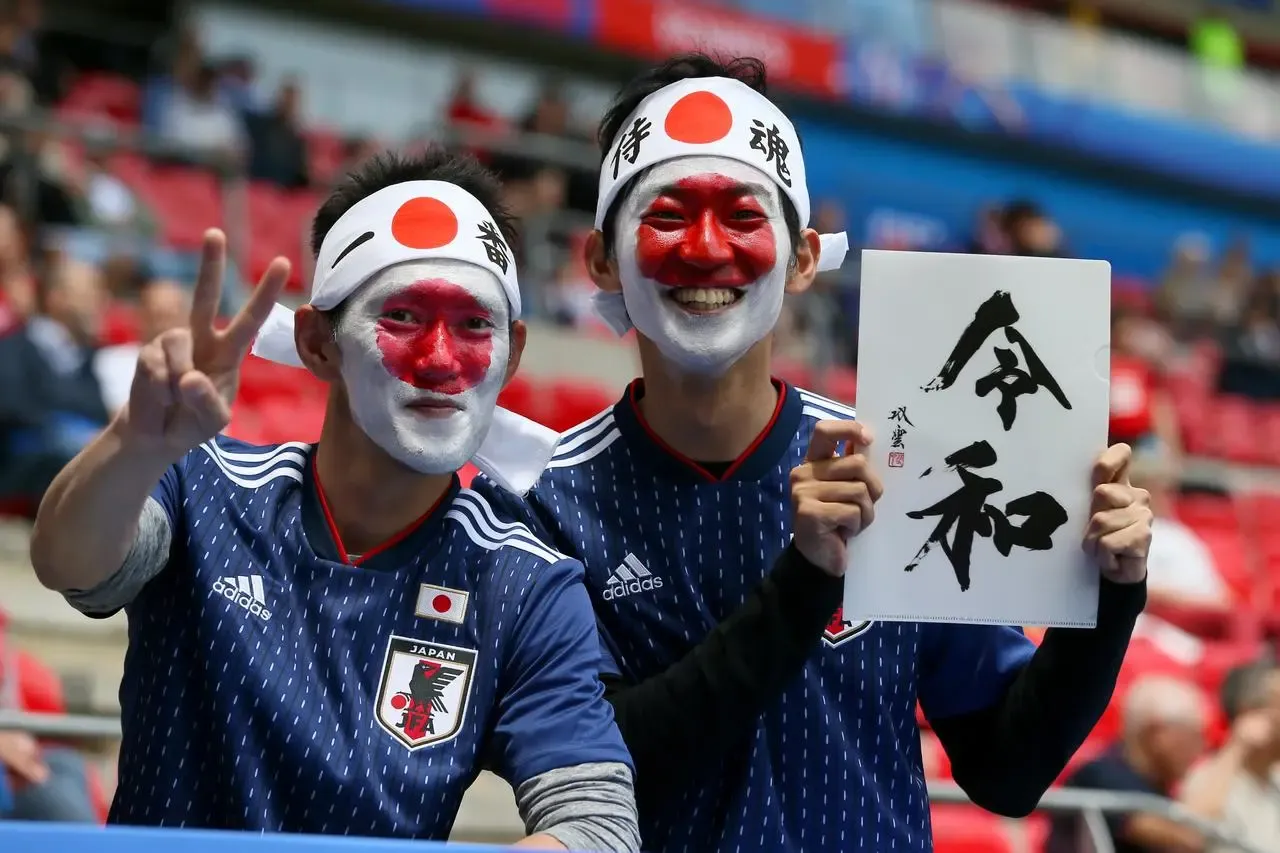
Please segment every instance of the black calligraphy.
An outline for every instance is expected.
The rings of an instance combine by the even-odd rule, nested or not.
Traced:
[[[906,435],[907,431],[904,425],[914,427],[907,414],[906,407],[899,406],[889,414],[889,419],[894,425],[893,431],[891,437],[891,448],[900,449],[904,448],[903,439]]]
[[[946,554],[961,590],[966,592],[971,585],[970,559],[975,537],[990,538],[1001,555],[1007,557],[1015,546],[1034,551],[1051,550],[1053,534],[1068,520],[1067,511],[1051,496],[1041,490],[1012,500],[1001,511],[987,501],[1004,488],[1000,480],[977,473],[974,469],[988,468],[997,462],[997,453],[987,441],[977,441],[947,456],[944,463],[960,477],[961,488],[927,508],[906,513],[911,519],[938,518],[937,524],[905,570],[909,572],[915,569],[937,545]],[[1022,523],[1015,525],[1010,518],[1023,518]],[[930,467],[920,477],[926,476],[933,471]]]
[[[1016,417],[1018,396],[1034,394],[1041,388],[1046,388],[1064,409],[1071,410],[1071,405],[1061,387],[1026,339],[1014,326],[1020,316],[1008,292],[997,291],[979,307],[973,319],[965,329],[939,373],[922,388],[927,392],[944,390],[952,386],[970,360],[996,331],[1002,330],[1007,341],[1019,349],[1025,369],[1019,366],[1018,356],[1013,349],[995,346],[996,368],[976,381],[975,392],[981,398],[997,390],[1001,397],[996,409],[1005,430],[1010,431]]]
[[[788,188],[792,186],[791,175],[787,161],[790,151],[787,143],[776,124],[767,127],[762,121],[757,119],[752,121],[750,148],[765,154],[765,162],[774,164],[776,175]]]
[[[488,260],[500,268],[503,274],[507,273],[510,262],[509,250],[505,242],[498,232],[494,223],[488,220],[480,222],[478,238],[484,246]]]
[[[652,124],[650,120],[642,116],[637,116],[628,129],[624,131],[620,138],[612,159],[612,171],[614,180],[619,175],[621,160],[625,159],[630,164],[634,165],[639,156],[642,142],[650,136]]]

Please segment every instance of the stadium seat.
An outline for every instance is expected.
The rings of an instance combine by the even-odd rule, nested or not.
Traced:
[[[558,431],[564,431],[586,420],[611,406],[615,401],[614,394],[596,383],[577,380],[553,380],[546,390],[546,395],[549,399],[549,406],[541,412],[544,424]]]
[[[67,713],[62,684],[58,675],[37,658],[24,650],[19,650],[16,655],[19,695],[19,706],[25,711],[36,713],[45,713],[58,714]]]
[[[1210,455],[1221,457],[1236,462],[1246,464],[1258,462],[1264,455],[1260,449],[1260,441],[1258,415],[1253,402],[1245,398],[1229,395],[1222,395],[1214,399],[1213,429],[1207,449]]]
[[[975,807],[944,805],[932,807],[932,819],[935,853],[1013,853],[1013,845],[1005,833],[1000,819]]]
[[[1197,532],[1213,557],[1218,573],[1232,591],[1237,601],[1248,602],[1251,598],[1252,585],[1257,576],[1246,548],[1246,542],[1238,530],[1215,528],[1198,528]]]
[[[103,320],[103,326],[100,337],[103,346],[121,345],[138,342],[140,337],[139,319],[136,307],[117,301],[112,301],[107,306]]]
[[[1193,494],[1180,497],[1175,503],[1175,515],[1187,526],[1198,530],[1233,531],[1240,529],[1240,519],[1237,506],[1230,497],[1206,494]]]

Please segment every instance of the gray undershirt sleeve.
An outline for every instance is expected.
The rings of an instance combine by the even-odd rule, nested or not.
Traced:
[[[89,590],[66,590],[63,595],[71,605],[86,615],[109,615],[123,608],[133,600],[143,587],[163,570],[168,561],[172,539],[172,528],[167,513],[154,498],[148,498],[139,519],[138,529],[128,553],[117,571]]]
[[[528,835],[543,834],[553,837],[572,851],[587,853],[638,853],[640,846],[637,811],[631,770],[623,763],[597,762],[552,770],[527,780],[516,791],[517,804]]]

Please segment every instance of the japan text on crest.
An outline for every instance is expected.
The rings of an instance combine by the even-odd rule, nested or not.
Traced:
[[[831,647],[835,647],[866,632],[871,625],[870,621],[861,621],[853,622],[844,620],[843,605],[835,613],[823,634],[823,641]]]
[[[476,651],[392,635],[389,642],[376,701],[376,718],[379,724],[410,751],[452,739],[460,730],[466,714],[477,656]]]

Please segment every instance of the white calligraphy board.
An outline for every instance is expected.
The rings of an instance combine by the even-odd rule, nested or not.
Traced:
[[[844,619],[1090,627],[1096,623],[1099,569],[1080,549],[1090,510],[1092,464],[1107,445],[1109,392],[1110,264],[1100,261],[865,250],[862,263],[857,414],[876,436],[869,456],[885,487],[872,525],[850,542],[844,604]],[[1034,391],[1013,396],[1001,414],[1002,389]],[[967,588],[962,590],[960,566],[968,549]]]

